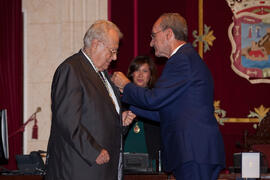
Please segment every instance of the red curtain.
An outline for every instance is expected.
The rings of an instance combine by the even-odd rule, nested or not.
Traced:
[[[8,126],[8,130],[9,134],[15,132],[22,124],[23,118],[23,24],[22,7],[21,0],[0,0],[0,20],[1,24],[0,33],[0,109],[7,109]],[[9,155],[10,157],[8,163],[5,167],[9,169],[16,169],[15,154],[22,154],[22,134],[17,134],[9,139]]]
[[[226,117],[237,118],[246,118],[250,111],[254,111],[254,108],[264,105],[266,107],[270,107],[270,84],[252,84],[245,79],[236,74],[231,67],[230,55],[232,48],[228,36],[228,28],[232,21],[233,15],[225,0],[204,0],[203,9],[203,22],[214,31],[213,33],[216,38],[210,48],[204,55],[204,59],[213,75],[215,87],[215,100],[221,100],[221,108],[227,112]],[[143,1],[135,0],[131,1],[121,0],[110,0],[110,19],[119,26],[124,35],[120,45],[118,59],[111,69],[113,71],[119,70],[126,73],[128,66],[134,55],[133,51],[135,44],[133,38],[134,34],[134,19],[138,19],[138,26],[137,30],[138,38],[138,55],[150,55],[155,59],[159,72],[161,72],[166,60],[162,58],[158,58],[154,57],[153,49],[149,47],[150,39],[150,35],[153,24],[162,13],[169,12],[177,12],[183,15],[187,20],[189,31],[189,43],[195,40],[192,34],[194,30],[198,30],[198,0],[180,0],[161,1],[151,0]],[[225,123],[220,129],[222,133],[225,144],[226,158],[227,166],[233,166],[233,153],[241,151],[236,145],[243,143],[243,136],[245,129],[254,134],[253,123]],[[134,2],[137,2],[137,11],[138,17],[134,18]]]

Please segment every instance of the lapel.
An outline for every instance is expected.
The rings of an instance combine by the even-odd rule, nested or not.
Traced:
[[[81,56],[80,60],[82,64],[82,68],[83,68],[85,72],[85,77],[83,78],[87,78],[90,81],[95,83],[91,83],[94,84],[95,88],[103,94],[105,99],[106,99],[107,103],[111,104],[109,106],[112,111],[118,118],[119,116],[119,115],[116,110],[112,100],[107,89],[102,80],[89,61],[80,50],[79,55]],[[116,95],[118,102],[119,104],[119,97]],[[109,81],[111,85],[112,84],[108,78],[106,77]],[[115,93],[115,89],[113,89],[114,91]],[[121,108],[120,104],[119,105]],[[115,94],[117,94],[116,92]]]

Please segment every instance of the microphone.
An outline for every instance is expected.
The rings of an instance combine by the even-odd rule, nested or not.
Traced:
[[[25,129],[25,127],[29,122],[34,121],[34,125],[32,131],[32,139],[37,139],[38,137],[38,127],[37,123],[36,114],[39,112],[41,112],[41,107],[37,107],[36,111],[32,114],[28,120],[18,129],[14,132],[10,134],[9,133],[9,138],[13,137],[15,135],[20,132],[23,132]]]
[[[41,107],[37,107],[35,114],[39,112],[41,112]]]

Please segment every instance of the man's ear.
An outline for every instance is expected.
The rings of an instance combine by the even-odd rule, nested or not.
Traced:
[[[99,41],[95,39],[94,38],[91,42],[91,43],[90,47],[85,49],[85,50],[91,58],[95,58],[94,57],[97,51]]]
[[[164,31],[166,31],[166,38],[169,40],[174,39],[174,34],[171,28],[168,28]]]
[[[95,49],[98,47],[99,41],[97,39],[93,39],[91,43],[92,48]]]

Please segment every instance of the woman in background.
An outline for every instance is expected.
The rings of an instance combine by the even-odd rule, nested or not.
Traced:
[[[124,150],[125,152],[140,153],[148,153],[149,155],[150,165],[154,168],[155,164],[155,160],[157,156],[157,154],[160,149],[160,127],[159,123],[140,117],[136,117],[131,125],[127,135],[125,137],[125,143]],[[138,56],[130,63],[127,76],[132,82],[138,86],[146,88],[153,88],[155,82],[157,77],[156,71],[156,67],[153,61],[150,57],[146,56]]]

